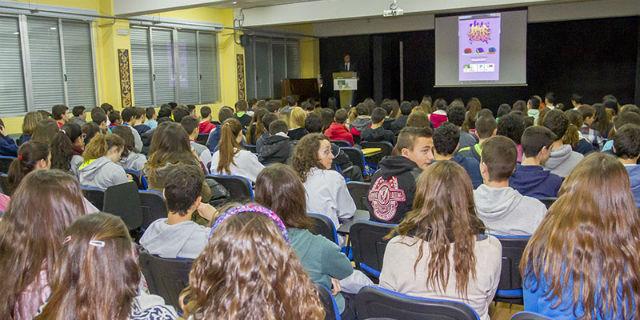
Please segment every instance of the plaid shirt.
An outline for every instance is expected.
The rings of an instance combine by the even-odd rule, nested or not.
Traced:
[[[585,124],[580,128],[580,132],[585,139],[593,145],[593,146],[598,148],[598,150],[601,150],[605,142],[606,142],[602,136],[599,131],[591,128]]]

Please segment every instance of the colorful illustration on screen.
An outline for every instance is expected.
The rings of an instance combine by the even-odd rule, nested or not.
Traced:
[[[490,47],[488,50],[488,53],[491,54],[495,54],[497,51],[498,50],[494,47]]]
[[[491,39],[491,29],[488,22],[483,21],[481,22],[474,20],[469,26],[468,38],[470,42],[477,41],[488,43]]]
[[[469,54],[473,53],[473,50],[470,48],[465,48],[464,51],[465,54]]]

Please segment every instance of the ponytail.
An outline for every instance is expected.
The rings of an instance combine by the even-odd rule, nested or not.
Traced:
[[[222,125],[220,138],[218,147],[219,157],[218,165],[216,171],[220,173],[225,172],[231,174],[230,166],[235,163],[233,158],[240,148],[237,138],[242,129],[240,122],[234,118],[229,118]]]
[[[563,144],[568,144],[575,148],[580,140],[579,131],[576,125],[573,124],[569,124],[569,125],[562,140],[563,140]]]
[[[50,151],[50,149],[48,145],[44,143],[35,141],[30,141],[23,144],[19,149],[17,158],[12,161],[9,168],[8,173],[9,190],[7,190],[7,193],[12,193],[12,191],[16,189],[24,177],[34,169],[38,161],[43,160],[47,161]]]
[[[51,141],[51,169],[59,169],[67,173],[71,168],[70,162],[73,156],[73,145],[71,140],[64,131],[59,131],[55,135]]]

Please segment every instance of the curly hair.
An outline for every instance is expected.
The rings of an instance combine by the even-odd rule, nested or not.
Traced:
[[[293,168],[300,177],[304,183],[311,168],[320,168],[318,156],[318,151],[323,140],[330,141],[327,137],[319,133],[315,133],[313,134],[309,134],[305,136],[299,141],[294,150],[291,164]]]
[[[228,218],[216,229],[203,253],[195,260],[189,276],[189,286],[181,293],[181,298],[190,301],[183,307],[184,318],[205,319],[324,319],[325,313],[315,288],[293,251],[285,240],[277,226],[267,217],[259,214],[244,212]]]

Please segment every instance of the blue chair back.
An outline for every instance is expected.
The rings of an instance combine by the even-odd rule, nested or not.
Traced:
[[[244,177],[233,175],[210,175],[205,178],[215,180],[229,191],[230,197],[229,201],[236,201],[241,202],[252,201],[254,197],[253,191],[250,180]]]
[[[347,183],[347,187],[351,196],[355,203],[358,210],[362,210],[371,212],[369,209],[368,198],[368,194],[370,186],[370,183],[367,182],[351,181]]]
[[[104,192],[104,202],[103,211],[120,217],[125,223],[130,231],[135,230],[141,227],[143,222],[143,218],[138,189],[134,181],[110,187]]]
[[[139,171],[135,170],[125,169],[126,173],[131,175],[139,190],[147,190],[148,188],[148,184],[147,180],[142,171]]]
[[[341,140],[331,140],[330,142],[342,148],[343,147],[352,147],[351,143],[347,142],[349,141]]]
[[[361,150],[353,147],[341,147],[340,149],[347,155],[352,163],[357,166],[362,170],[363,175],[370,175],[367,173],[366,166],[366,162],[363,154]]]
[[[316,284],[316,286],[320,300],[322,303],[325,310],[325,320],[340,320],[341,316],[335,299],[331,293],[331,291],[322,285]]]
[[[373,163],[377,165],[383,157],[391,155],[392,151],[394,147],[390,142],[386,141],[374,142],[363,141],[359,144],[364,148],[379,148],[382,150],[380,153],[370,157],[368,157],[368,162]]]
[[[512,316],[511,320],[552,320],[552,318],[546,317],[546,316],[531,312],[524,311],[516,313]]]
[[[530,236],[496,236],[501,243],[502,247],[502,261],[500,279],[496,294],[494,299],[495,301],[519,304],[523,304],[522,280],[519,267],[523,252],[529,240]]]
[[[408,320],[480,320],[478,314],[469,306],[461,302],[441,299],[437,299],[414,297],[406,295],[379,287],[375,286],[369,286],[362,289],[356,296],[356,312],[359,319],[384,318]]]
[[[147,229],[150,224],[155,221],[162,218],[166,218],[168,215],[168,210],[164,199],[162,193],[156,190],[140,190],[139,193],[140,202],[140,206],[142,211],[142,229]]]
[[[13,161],[15,158],[16,157],[4,156],[0,156],[0,173],[8,173],[8,170],[10,165]]]
[[[321,235],[333,242],[339,245],[339,240],[336,228],[332,221],[329,217],[320,214],[308,213],[308,215],[313,219],[314,223],[314,228],[310,232],[317,235]]]
[[[105,191],[96,187],[86,186],[82,185],[81,188],[84,197],[99,210],[103,212],[104,204],[104,195]]]
[[[189,274],[193,261],[189,259],[172,259],[162,258],[151,254],[142,249],[139,256],[139,260],[142,271],[147,283],[150,293],[158,295],[165,299],[166,302],[176,308],[176,310],[180,310],[179,299],[180,292],[188,285]]]
[[[382,239],[397,225],[391,224],[387,224],[369,221],[358,221],[351,226],[349,236],[353,254],[353,258],[357,268],[376,278],[379,278],[383,263],[384,254],[388,240]]]

